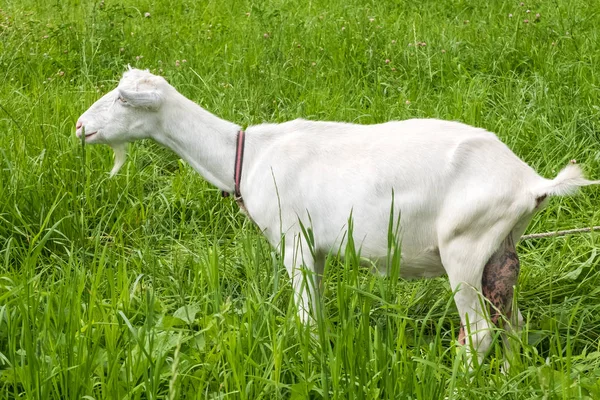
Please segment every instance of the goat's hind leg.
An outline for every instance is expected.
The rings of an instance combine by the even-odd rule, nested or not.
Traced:
[[[469,236],[464,236],[453,238],[440,248],[442,262],[448,274],[451,287],[455,293],[454,298],[461,321],[461,327],[458,338],[458,342],[464,345],[470,364],[471,360],[471,350],[475,350],[480,363],[491,344],[491,325],[487,318],[487,314],[483,307],[480,295],[482,291],[481,285],[483,269],[488,256],[472,251],[465,251],[465,249],[477,247],[476,239]]]
[[[514,288],[517,284],[520,267],[519,259],[515,247],[512,236],[513,235],[509,235],[500,246],[485,265],[482,278],[482,293],[489,302],[489,309],[491,321],[498,326],[502,321],[502,316],[506,317],[508,321],[512,320]],[[520,312],[517,311],[516,320],[520,319]]]
[[[517,332],[522,321],[522,316],[518,308],[513,307],[514,288],[517,284],[520,268],[520,264],[511,233],[504,241],[485,265],[482,280],[482,292],[489,303],[489,309],[491,321],[497,326],[503,325],[507,333],[512,333]],[[508,356],[511,351],[511,347],[507,334],[503,332],[502,337],[505,347],[505,355]],[[505,364],[505,368],[509,367],[508,358]],[[502,324],[505,320],[508,324]]]

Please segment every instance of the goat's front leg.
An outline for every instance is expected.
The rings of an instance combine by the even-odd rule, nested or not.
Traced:
[[[318,290],[324,262],[321,258],[314,259],[310,253],[309,249],[305,249],[300,246],[286,246],[284,258],[284,263],[292,282],[295,302],[299,318],[302,323],[311,323],[311,314],[316,317],[316,309],[318,302]]]

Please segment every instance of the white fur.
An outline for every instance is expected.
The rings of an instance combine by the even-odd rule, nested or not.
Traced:
[[[279,124],[265,124],[248,127],[241,184],[241,193],[248,213],[274,246],[281,250],[296,293],[300,318],[309,321],[310,297],[315,295],[313,279],[303,280],[301,264],[310,272],[321,273],[327,253],[343,253],[350,214],[353,222],[353,237],[362,257],[370,258],[382,273],[386,273],[390,212],[393,201],[393,215],[400,218],[398,239],[402,252],[401,275],[407,277],[427,277],[448,274],[452,288],[458,289],[455,299],[463,325],[469,317],[471,337],[481,353],[489,346],[490,336],[478,295],[484,265],[505,238],[511,234],[517,242],[544,196],[570,194],[580,186],[596,183],[584,179],[578,165],[569,165],[553,180],[544,179],[520,159],[492,133],[457,122],[428,119],[414,119],[371,125],[296,120]],[[220,189],[232,192],[236,134],[241,127],[214,116],[180,94],[162,78],[136,69],[125,73],[117,88],[99,100],[79,118],[87,133],[98,132],[86,139],[88,143],[106,143],[118,150],[113,175],[124,162],[125,143],[150,137],[176,152],[207,180]],[[314,241],[311,247],[302,233],[301,225],[312,230]]]

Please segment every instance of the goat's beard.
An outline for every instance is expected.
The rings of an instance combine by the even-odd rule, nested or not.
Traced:
[[[114,152],[114,165],[110,173],[110,178],[117,174],[126,161],[126,157],[127,143],[121,143],[119,144],[110,145]]]

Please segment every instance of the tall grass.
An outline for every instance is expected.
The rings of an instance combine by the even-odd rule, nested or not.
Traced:
[[[112,159],[108,147],[82,147],[73,134],[76,118],[103,93],[115,86],[127,63],[165,76],[175,87],[208,110],[243,125],[303,118],[369,123],[414,117],[431,117],[458,120],[492,130],[523,159],[548,178],[574,158],[597,180],[600,174],[599,19],[597,3],[579,0],[519,2],[424,1],[210,1],[74,1],[4,0],[0,14],[0,350],[0,398],[67,399],[290,398],[533,399],[600,399],[600,260],[597,234],[527,241],[519,246],[522,264],[518,301],[527,321],[521,336],[512,339],[517,349],[509,371],[502,373],[503,352],[498,339],[485,362],[470,372],[464,370],[460,350],[453,345],[459,321],[446,279],[407,281],[381,278],[358,267],[357,252],[349,250],[344,261],[330,256],[326,265],[319,336],[296,321],[289,280],[279,258],[254,226],[176,156],[150,142],[135,145],[121,174],[108,180]],[[589,188],[579,197],[554,200],[529,226],[532,232],[600,224],[598,188]]]

